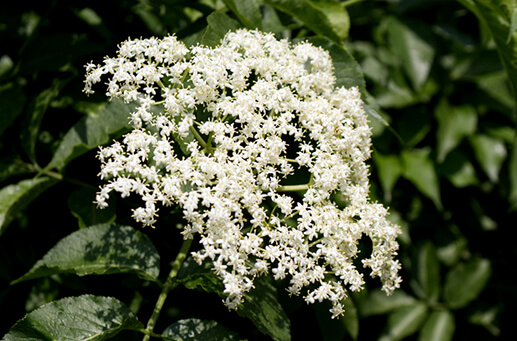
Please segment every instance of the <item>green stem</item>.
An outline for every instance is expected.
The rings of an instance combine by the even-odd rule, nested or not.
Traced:
[[[194,126],[190,126],[189,128],[191,132],[199,143],[203,149],[207,148],[207,144],[204,140],[203,138],[195,128]]]
[[[279,186],[276,190],[276,191],[281,192],[290,192],[306,190],[308,189],[309,184],[303,184],[299,185],[289,185]]]
[[[148,322],[146,329],[146,334],[143,339],[143,341],[148,341],[153,334],[153,330],[156,322],[163,307],[168,294],[170,290],[174,289],[177,285],[176,278],[182,265],[188,254],[190,247],[192,243],[192,239],[185,239],[182,244],[178,254],[172,265],[172,268],[159,296],[157,301],[153,312],[151,317]]]

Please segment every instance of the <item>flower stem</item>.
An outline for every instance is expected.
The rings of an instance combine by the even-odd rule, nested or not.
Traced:
[[[177,256],[172,265],[172,268],[159,296],[154,309],[152,315],[147,324],[146,330],[146,334],[143,339],[143,341],[148,341],[153,333],[154,326],[162,309],[168,294],[170,290],[171,290],[177,286],[176,278],[182,265],[188,254],[190,247],[192,243],[192,239],[185,239],[182,244],[179,251]]]

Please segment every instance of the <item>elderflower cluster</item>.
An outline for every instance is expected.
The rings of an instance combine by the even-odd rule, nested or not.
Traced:
[[[289,279],[288,292],[297,296],[303,291],[307,303],[328,300],[333,304],[331,311],[333,318],[343,313],[343,302],[349,290],[358,292],[364,285],[363,275],[356,267],[360,240],[365,236],[371,239],[373,253],[362,261],[362,266],[371,268],[371,277],[379,277],[384,291],[389,294],[400,285],[397,238],[401,229],[387,220],[387,211],[381,204],[369,202],[368,166],[364,163],[370,156],[370,131],[358,88],[336,88],[332,62],[328,52],[308,43],[293,44],[258,31],[240,30],[226,34],[218,47],[195,46],[188,48],[174,36],[126,41],[121,44],[116,58],[106,58],[102,65],[87,64],[86,93],[93,93],[92,85],[108,74],[107,96],[139,103],[131,118],[134,129],[120,141],[100,150],[99,157],[102,163],[101,178],[108,180],[98,193],[96,201],[99,207],[105,207],[112,190],[124,197],[134,193],[142,199],[142,205],[133,211],[135,221],[151,226],[155,223],[159,207],[179,205],[187,222],[182,231],[184,238],[199,238],[200,249],[192,254],[197,262],[210,261],[214,272],[223,279],[227,307],[236,308],[253,285],[253,278],[270,273],[276,280]],[[334,201],[340,197],[340,206]]]

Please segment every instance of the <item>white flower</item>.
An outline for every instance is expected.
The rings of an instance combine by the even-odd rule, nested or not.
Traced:
[[[121,141],[99,151],[102,166],[100,177],[108,181],[98,194],[96,201],[99,207],[106,207],[110,192],[115,191],[124,197],[133,192],[142,198],[142,206],[133,211],[133,219],[145,225],[154,225],[160,205],[180,205],[187,223],[181,230],[185,238],[199,237],[201,249],[192,255],[199,262],[211,260],[214,272],[222,278],[228,308],[236,308],[253,285],[254,277],[270,273],[277,279],[289,278],[288,293],[299,295],[304,289],[307,303],[329,300],[333,305],[331,312],[334,317],[343,313],[342,301],[347,297],[346,290],[359,291],[364,285],[363,275],[353,264],[359,253],[359,240],[365,236],[372,240],[373,254],[361,261],[381,283],[388,294],[400,285],[397,238],[401,229],[386,219],[388,212],[381,204],[370,203],[367,160],[370,156],[370,131],[358,88],[336,88],[332,61],[327,51],[307,43],[292,45],[286,40],[276,40],[274,36],[256,31],[240,30],[226,34],[219,47],[195,46],[189,49],[174,37],[129,40],[120,44],[118,58],[106,58],[103,65],[87,64],[85,92],[92,93],[92,85],[101,81],[105,74],[109,79],[107,97],[119,97],[140,104],[130,119],[135,128]],[[332,200],[337,194],[347,205],[341,208]]]

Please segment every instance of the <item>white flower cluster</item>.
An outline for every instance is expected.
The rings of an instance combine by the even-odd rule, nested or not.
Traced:
[[[386,220],[387,211],[382,205],[369,202],[368,166],[364,163],[370,156],[370,131],[358,89],[335,88],[332,61],[327,51],[307,43],[293,44],[258,31],[240,30],[227,34],[215,49],[197,45],[189,49],[175,37],[129,40],[119,46],[118,58],[105,58],[103,65],[87,64],[86,92],[105,75],[109,75],[106,95],[111,98],[120,97],[128,102],[138,100],[139,106],[130,118],[135,129],[117,142],[99,152],[102,168],[100,176],[108,181],[97,195],[97,206],[104,207],[111,191],[117,191],[124,197],[134,193],[141,197],[143,205],[133,211],[135,220],[146,225],[154,225],[159,206],[180,205],[187,223],[182,230],[185,238],[199,236],[201,248],[192,254],[199,263],[209,258],[213,265],[213,271],[223,279],[228,308],[236,308],[246,292],[252,289],[254,277],[270,273],[278,280],[288,278],[288,292],[296,295],[304,290],[307,303],[328,300],[333,304],[331,312],[334,317],[343,313],[342,301],[347,297],[347,290],[359,291],[365,283],[354,262],[359,252],[359,242],[364,235],[372,241],[372,255],[362,260],[363,266],[371,268],[371,276],[380,278],[384,291],[389,294],[400,285],[399,263],[396,259],[400,228]],[[347,204],[338,206],[333,199],[338,195]]]

